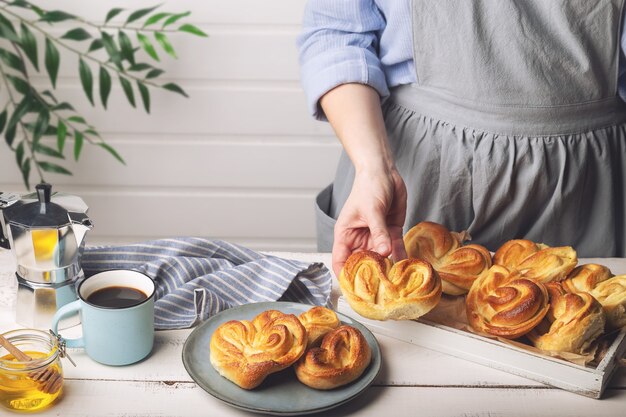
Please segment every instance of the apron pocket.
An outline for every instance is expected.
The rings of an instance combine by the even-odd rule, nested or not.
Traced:
[[[333,188],[333,184],[330,184],[317,195],[315,203],[316,224],[317,238],[317,250],[320,252],[331,252],[332,250],[334,234],[334,228],[336,220],[329,215],[330,206]]]

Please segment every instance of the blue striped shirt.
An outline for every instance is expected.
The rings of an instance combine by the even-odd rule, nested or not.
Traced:
[[[415,82],[416,78],[413,62],[411,26],[410,0],[309,0],[306,6],[301,33],[298,38],[297,43],[300,53],[301,81],[307,97],[307,104],[312,116],[324,121],[325,117],[318,105],[319,99],[332,88],[345,83],[360,83],[369,85],[376,89],[383,98],[389,95],[389,88],[399,85]],[[619,95],[626,100],[626,64],[623,52],[620,57],[619,74]],[[626,32],[622,30],[621,44],[622,52],[626,50]]]

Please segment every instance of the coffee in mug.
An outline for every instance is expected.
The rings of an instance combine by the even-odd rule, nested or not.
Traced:
[[[98,362],[109,365],[126,365],[134,363],[148,356],[152,349],[154,338],[154,296],[156,288],[154,281],[146,275],[133,270],[110,270],[87,277],[77,286],[78,300],[64,306],[56,312],[53,318],[52,328],[56,333],[59,322],[63,317],[79,312],[83,334],[79,339],[66,339],[67,347],[83,347],[89,357]]]

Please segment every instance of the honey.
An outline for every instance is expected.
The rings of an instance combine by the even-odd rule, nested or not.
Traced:
[[[38,373],[46,370],[51,374],[55,373],[63,375],[59,355],[59,351],[55,340],[51,339],[45,332],[35,330],[7,332],[3,335],[33,360],[27,362],[19,361],[11,354],[0,348],[0,366],[0,404],[9,409],[17,411],[38,411],[49,407],[62,394],[62,385],[57,389],[50,390],[46,388],[46,381],[37,378]]]

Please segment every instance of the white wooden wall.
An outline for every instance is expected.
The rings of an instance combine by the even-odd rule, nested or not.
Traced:
[[[121,165],[100,148],[85,146],[79,165],[72,162],[71,143],[66,163],[75,176],[48,175],[47,179],[59,190],[83,196],[96,226],[88,238],[88,243],[131,242],[161,237],[191,235],[238,242],[254,249],[315,251],[314,195],[332,179],[340,149],[330,127],[309,118],[300,84],[296,40],[306,0],[168,0],[160,10],[174,12],[191,11],[192,15],[186,19],[208,33],[209,39],[183,34],[170,37],[180,58],[162,60],[166,80],[179,83],[190,95],[189,99],[167,92],[152,90],[152,111],[149,116],[141,109],[134,110],[127,104],[119,86],[115,86],[106,112],[98,103],[94,109],[84,97],[79,83],[76,58],[64,54],[56,94],[70,100],[79,110],[125,158],[127,166]],[[63,9],[92,20],[101,21],[112,6],[135,9],[156,4],[154,0],[95,1],[56,0],[39,4],[46,7]],[[24,191],[14,157],[3,140],[0,146],[0,190]],[[42,75],[36,82],[45,85],[47,79]],[[68,26],[54,29],[62,34]]]

